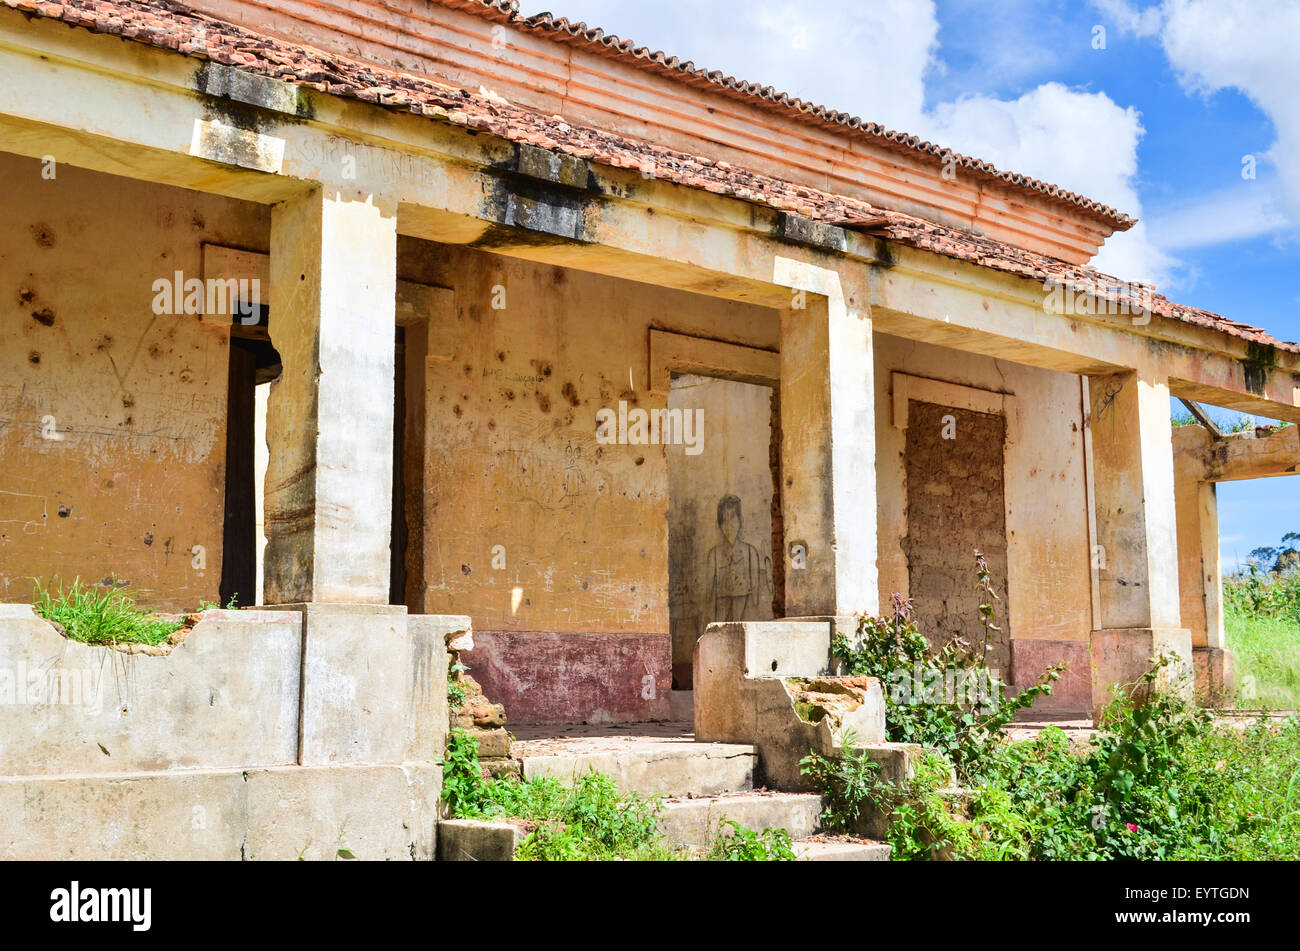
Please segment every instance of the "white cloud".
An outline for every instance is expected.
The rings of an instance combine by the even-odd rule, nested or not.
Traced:
[[[1284,204],[1284,199],[1278,184],[1274,182],[1243,182],[1165,209],[1148,223],[1153,240],[1163,249],[1175,251],[1274,234],[1282,237],[1292,225]]]
[[[1300,106],[1296,98],[1300,90],[1300,55],[1296,54],[1300,36],[1300,0],[1236,0],[1231,4],[1193,0],[1167,0],[1162,9],[1166,23],[1160,38],[1166,54],[1186,89],[1207,95],[1231,87],[1242,92],[1271,119],[1278,137],[1267,155],[1279,173],[1287,209],[1292,218],[1300,219]]]
[[[989,160],[1000,168],[1022,172],[1105,202],[1128,214],[1139,215],[1137,150],[1143,131],[1138,112],[1117,104],[1103,93],[1075,90],[1055,82],[1039,85],[1013,100],[975,94],[926,108],[926,79],[944,71],[938,45],[939,25],[934,0],[880,0],[871,3],[827,4],[774,0],[698,3],[693,0],[661,0],[654,4],[631,4],[610,0],[556,0],[564,16],[581,19],[642,43],[743,78],[772,85],[789,93],[930,139],[956,151]],[[1175,262],[1150,242],[1141,223],[1127,234],[1112,236],[1097,263],[1124,279],[1169,284]],[[523,3],[526,14],[544,9],[541,0]]]
[[[1118,27],[1124,32],[1145,38],[1158,35],[1163,25],[1163,14],[1159,7],[1150,7],[1140,10],[1134,8],[1125,0],[1093,0],[1092,5],[1106,16],[1108,22]]]
[[[1300,0],[1235,0],[1231,4],[1215,0],[1172,0],[1138,11],[1125,0],[1092,0],[1120,28],[1140,36],[1158,36],[1163,49],[1180,82],[1189,93],[1210,96],[1224,89],[1236,89],[1252,101],[1273,123],[1277,141],[1257,155],[1258,143],[1242,142],[1242,159],[1251,154],[1260,168],[1257,180],[1212,194],[1203,204],[1201,225],[1192,221],[1198,213],[1189,209],[1160,224],[1161,234],[1187,233],[1202,238],[1207,227],[1218,228],[1223,241],[1300,227],[1300,107],[1295,99],[1300,89],[1300,58],[1296,50],[1300,29]],[[1268,182],[1262,166],[1271,166],[1279,182]]]
[[[1135,183],[1138,172],[1138,144],[1144,132],[1138,111],[1120,106],[1104,93],[1075,90],[1054,82],[1042,84],[1012,101],[983,97],[967,97],[937,106],[925,120],[936,138],[994,163],[1065,187],[1131,214],[1138,214],[1141,206]],[[1175,282],[1178,263],[1150,241],[1141,221],[1131,231],[1110,237],[1093,264],[1126,280],[1146,281],[1165,287]]]

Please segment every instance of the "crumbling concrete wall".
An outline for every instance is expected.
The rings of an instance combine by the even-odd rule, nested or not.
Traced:
[[[310,610],[207,611],[165,656],[153,656],[72,642],[26,605],[0,605],[0,854],[7,858],[153,859],[334,858],[341,849],[361,858],[432,858],[447,721],[447,636],[469,628],[465,617],[407,616],[402,607],[312,605]]]
[[[0,234],[0,456],[0,601],[30,601],[33,577],[98,582],[109,576],[131,583],[153,607],[193,611],[201,598],[216,601],[221,570],[228,350],[227,328],[192,315],[155,313],[155,280],[202,279],[202,242],[257,248],[266,246],[269,221],[265,208],[224,198],[0,154],[0,178],[8,183],[2,205],[7,226]]]
[[[774,350],[778,344],[778,317],[773,310],[404,238],[399,243],[399,273],[404,279],[453,289],[452,318],[429,331],[426,404],[430,466],[425,479],[425,611],[472,616],[477,647],[465,657],[489,697],[504,704],[513,724],[546,715],[541,685],[555,664],[578,667],[592,659],[589,635],[619,634],[617,652],[597,652],[608,664],[594,676],[563,680],[565,709],[629,720],[665,714],[671,662],[668,609],[668,446],[620,439],[620,413],[667,408],[666,395],[648,391],[650,327]],[[707,457],[727,420],[706,417],[700,443]],[[608,442],[598,440],[599,411],[614,414]],[[496,660],[480,654],[492,645]]]

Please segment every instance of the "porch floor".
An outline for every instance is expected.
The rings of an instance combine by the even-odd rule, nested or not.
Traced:
[[[621,724],[594,725],[588,724],[558,724],[524,725],[508,727],[516,738],[511,747],[514,758],[554,755],[562,753],[586,753],[609,752],[619,753],[650,752],[694,743],[693,723],[685,721],[652,721]]]

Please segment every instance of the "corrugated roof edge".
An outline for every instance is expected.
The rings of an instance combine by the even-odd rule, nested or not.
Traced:
[[[803,121],[846,129],[876,139],[895,151],[923,154],[941,164],[953,161],[959,166],[983,178],[1034,192],[1053,201],[1079,209],[1117,231],[1126,231],[1139,220],[1093,199],[1020,173],[1001,170],[986,160],[957,153],[936,143],[795,97],[771,87],[695,66],[692,62],[640,45],[599,28],[544,12],[525,17],[518,11],[518,0],[432,0],[443,5],[516,26],[557,35],[560,40],[594,47],[603,52],[629,60],[633,65],[682,80],[710,83],[734,98],[757,103]]]

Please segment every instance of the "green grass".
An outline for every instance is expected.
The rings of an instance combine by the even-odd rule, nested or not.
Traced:
[[[453,818],[521,821],[529,831],[516,849],[516,859],[528,861],[671,861],[691,858],[691,854],[667,841],[659,830],[657,817],[662,801],[619,791],[613,779],[592,769],[572,786],[547,777],[524,781],[514,777],[483,778],[476,740],[463,730],[453,730],[441,765],[443,769],[442,798]],[[708,857],[720,860],[764,861],[793,859],[789,837],[783,830],[768,830],[760,834],[730,822],[731,830],[718,836]]]
[[[549,777],[525,781],[512,777],[484,779],[476,739],[461,730],[453,730],[442,765],[444,773],[442,798],[454,818],[523,820],[530,830],[516,850],[517,859],[546,861],[663,860],[677,857],[658,831],[659,800],[621,793],[610,777],[591,771],[571,787]]]
[[[1234,654],[1239,707],[1246,709],[1300,710],[1300,624],[1288,618],[1242,614],[1230,611],[1225,613],[1226,645]]]
[[[140,607],[128,589],[112,587],[84,586],[77,578],[66,590],[61,583],[56,591],[38,581],[35,589],[34,608],[37,614],[62,626],[69,639],[92,645],[131,644],[135,643],[156,646],[165,642],[169,636],[182,626],[182,622],[164,620],[151,616],[150,612]]]

